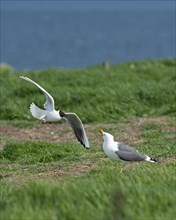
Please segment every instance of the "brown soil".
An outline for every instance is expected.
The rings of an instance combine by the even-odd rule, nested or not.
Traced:
[[[4,145],[6,144],[7,140],[22,141],[30,140],[33,141],[38,141],[59,142],[66,141],[77,142],[77,141],[71,129],[65,124],[49,124],[40,124],[33,128],[18,128],[13,126],[7,125],[0,125],[0,132],[2,139],[0,145],[0,149],[3,149]],[[161,131],[162,129],[166,130],[166,127],[162,125],[168,124],[173,119],[166,117],[159,117],[155,118],[132,118],[125,122],[126,125],[124,129],[122,129],[116,133],[115,129],[118,127],[121,127],[122,123],[106,124],[101,124],[101,123],[85,125],[86,131],[92,145],[101,145],[101,139],[98,135],[98,131],[100,128],[104,130],[113,129],[113,133],[116,138],[117,136],[119,141],[123,141],[127,140],[131,143],[137,143],[144,140],[141,138],[137,137],[138,132],[140,131],[141,127],[147,124],[153,123],[154,124],[161,124]],[[175,129],[174,127],[167,127],[168,130]]]

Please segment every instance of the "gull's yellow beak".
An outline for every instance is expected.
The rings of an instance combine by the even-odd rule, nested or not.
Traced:
[[[98,133],[99,136],[103,136],[103,132],[104,132],[101,128]]]

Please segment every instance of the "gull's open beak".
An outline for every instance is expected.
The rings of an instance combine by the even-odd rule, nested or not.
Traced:
[[[99,136],[103,136],[103,130],[101,128],[98,133]]]

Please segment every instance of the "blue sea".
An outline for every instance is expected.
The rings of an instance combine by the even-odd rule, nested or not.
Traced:
[[[24,69],[28,70],[54,67],[75,68],[85,67],[99,64],[106,60],[112,63],[119,63],[128,61],[150,59],[170,58],[176,56],[175,47],[176,32],[175,15],[176,17],[175,1],[144,1],[54,1],[5,1],[1,0],[1,63],[6,63],[17,69]]]

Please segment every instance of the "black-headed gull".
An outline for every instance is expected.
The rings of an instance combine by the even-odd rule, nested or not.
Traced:
[[[56,111],[54,105],[54,100],[52,96],[43,88],[35,82],[27,77],[21,76],[19,77],[33,84],[39,88],[45,95],[46,97],[46,101],[44,105],[44,108],[46,109],[41,109],[38,107],[33,103],[30,106],[30,110],[33,116],[34,117],[45,122],[55,122],[60,120],[63,118],[66,120],[71,127],[78,140],[85,148],[89,148],[89,142],[83,125],[79,117],[74,113],[67,113],[62,110],[60,110]]]

